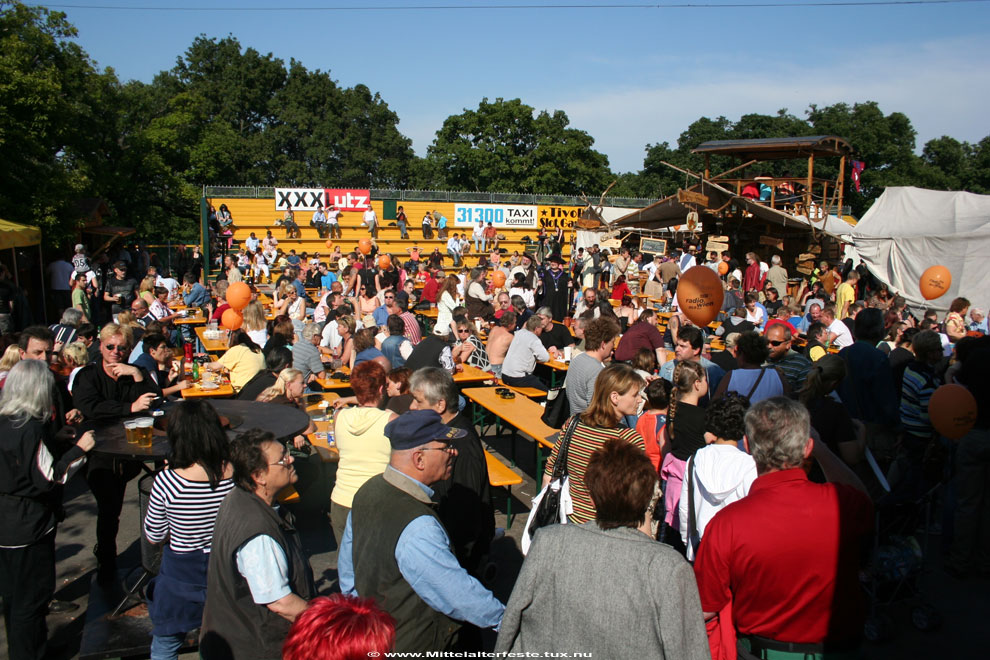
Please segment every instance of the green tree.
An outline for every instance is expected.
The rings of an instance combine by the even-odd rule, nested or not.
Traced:
[[[485,97],[476,110],[466,110],[445,120],[428,150],[427,161],[418,171],[423,185],[457,190],[560,194],[599,194],[612,181],[607,157],[593,149],[594,139],[585,132],[569,127],[569,120],[563,111],[540,112],[516,99],[506,101],[500,97],[491,103]]]
[[[0,182],[0,217],[41,226],[46,242],[57,244],[70,237],[76,218],[72,215],[76,198],[94,195],[104,167],[98,160],[105,155],[106,119],[100,104],[112,104],[117,85],[113,71],[99,72],[84,51],[71,40],[77,33],[61,12],[51,12],[42,7],[29,7],[17,2],[0,2]]]

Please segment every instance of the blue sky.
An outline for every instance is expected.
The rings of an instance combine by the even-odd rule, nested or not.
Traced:
[[[519,98],[538,109],[564,109],[574,127],[590,132],[616,172],[641,169],[646,144],[675,140],[690,122],[703,115],[736,118],[749,112],[772,113],[784,107],[801,117],[808,105],[877,100],[884,112],[906,112],[918,132],[918,145],[944,134],[974,142],[990,134],[990,2],[920,6],[728,8],[708,9],[494,9],[299,11],[164,11],[72,8],[68,6],[260,8],[280,5],[256,0],[66,0],[47,6],[64,11],[79,31],[78,41],[100,66],[113,67],[120,78],[150,81],[158,71],[170,68],[198,34],[237,37],[243,46],[328,72],[343,86],[362,83],[380,94],[401,119],[399,130],[412,139],[416,153],[423,154],[446,117],[477,106],[481,98]],[[406,0],[286,0],[284,7],[358,7],[456,4],[461,6],[529,4],[526,0],[428,0],[417,2]],[[579,4],[588,0],[543,0],[543,4]],[[595,4],[636,4],[636,0],[598,0]]]

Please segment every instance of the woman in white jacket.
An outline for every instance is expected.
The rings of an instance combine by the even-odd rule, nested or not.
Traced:
[[[744,417],[750,402],[743,395],[730,393],[710,403],[705,414],[705,438],[707,445],[695,452],[686,464],[679,505],[680,535],[687,548],[687,560],[693,561],[699,542],[709,521],[725,506],[746,496],[757,475],[754,459],[739,446],[744,436]],[[692,504],[694,511],[694,521],[689,519]],[[689,484],[693,485],[693,496],[689,495]]]

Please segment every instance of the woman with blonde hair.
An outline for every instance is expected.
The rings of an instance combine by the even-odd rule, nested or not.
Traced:
[[[682,484],[687,460],[699,449],[705,446],[705,410],[699,406],[699,402],[708,392],[707,373],[700,363],[690,361],[681,361],[675,366],[672,377],[672,389],[667,420],[660,443],[663,456],[659,477],[664,484],[665,517],[663,522],[670,533],[661,539],[677,547],[682,546],[678,532],[679,520],[677,515]]]
[[[570,482],[570,492],[573,503],[573,512],[567,517],[570,522],[579,524],[594,520],[596,516],[596,508],[585,481],[585,473],[592,455],[611,439],[620,439],[636,446],[645,453],[645,443],[638,431],[619,425],[625,416],[636,414],[644,381],[632,368],[625,364],[614,364],[599,372],[590,404],[585,411],[565,424],[546,464],[543,479],[544,487],[550,482],[562,443],[567,442],[566,455],[566,465]]]
[[[243,328],[258,346],[265,346],[268,340],[267,321],[264,308],[260,302],[254,300],[245,307],[243,311]]]
[[[148,303],[149,307],[155,302],[154,290],[156,285],[156,278],[152,276],[148,276],[141,281],[139,287],[139,297],[143,299]]]
[[[133,312],[129,310],[123,310],[117,316],[117,323],[120,328],[121,333],[127,342],[129,348],[133,348],[143,335],[144,329],[137,320]]]
[[[288,404],[298,407],[305,388],[301,370],[289,367],[282,370],[277,377],[275,383],[261,392],[256,400],[259,402]]]
[[[87,346],[82,341],[75,341],[63,347],[61,354],[61,358],[66,367],[71,370],[68,377],[67,388],[71,394],[74,383],[74,379],[79,370],[83,368],[90,360]],[[2,360],[0,360],[0,370],[3,365]]]
[[[1,388],[9,372],[20,360],[20,352],[18,344],[15,342],[6,348],[0,360],[0,386]]]

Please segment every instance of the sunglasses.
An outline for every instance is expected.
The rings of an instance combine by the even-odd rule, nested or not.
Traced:
[[[771,346],[775,347],[779,346],[785,343],[786,343],[787,340],[771,340],[768,342]]]
[[[387,300],[393,300],[395,299],[394,296],[385,296],[384,299]]]
[[[470,332],[468,329],[465,329],[461,328],[463,329],[458,329],[458,333],[461,334],[466,334]]]
[[[104,346],[108,352],[124,352],[127,348],[123,345],[113,344],[111,345],[106,345]]]

